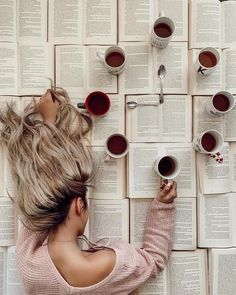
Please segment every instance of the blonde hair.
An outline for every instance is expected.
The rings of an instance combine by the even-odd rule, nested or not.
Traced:
[[[90,130],[92,126],[92,119],[87,115],[79,112],[74,106],[70,104],[70,100],[65,90],[61,88],[56,88],[54,93],[60,103],[55,125],[44,121],[42,117],[39,113],[35,99],[26,106],[22,115],[15,112],[13,104],[8,105],[5,111],[0,113],[0,120],[1,124],[0,133],[0,142],[7,150],[9,162],[13,179],[15,195],[14,200],[16,204],[23,221],[27,219],[27,224],[32,230],[43,233],[48,233],[65,220],[72,200],[76,197],[81,197],[87,208],[86,192],[93,174],[93,161],[88,141],[86,141],[86,135]]]

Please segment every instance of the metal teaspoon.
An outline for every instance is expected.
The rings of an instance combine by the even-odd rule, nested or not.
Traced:
[[[164,65],[162,65],[164,64],[160,65],[157,73],[159,78],[160,78],[160,96],[159,101],[161,105],[164,101],[163,88],[163,81],[162,81],[164,78],[166,74],[166,69]]]
[[[134,101],[131,101],[127,102],[127,104],[128,108],[133,109],[134,109],[138,106],[156,106],[159,104],[155,103],[156,104],[152,103],[148,104],[144,103],[138,103]]]

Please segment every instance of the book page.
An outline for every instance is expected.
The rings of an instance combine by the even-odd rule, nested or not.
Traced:
[[[94,187],[92,190],[92,198],[97,199],[97,198],[102,199],[120,199],[125,197],[125,158],[116,159],[112,158],[106,161],[107,155],[105,151],[105,147],[93,147],[93,150],[96,161],[96,163],[98,166],[94,180]]]
[[[234,28],[234,21],[236,17],[236,5],[235,1],[226,1],[221,4],[222,30],[222,45],[221,43],[222,48],[235,46],[236,44],[236,31],[232,28]]]
[[[47,42],[47,0],[18,0],[17,2],[18,6],[17,9],[18,37],[18,41],[28,41],[35,42],[33,41],[43,42]]]
[[[198,153],[197,151],[197,167],[198,175],[201,184],[200,191],[205,194],[209,194],[224,193],[230,192],[231,189],[230,184],[230,157],[229,144],[224,142],[224,147],[220,152],[223,159],[223,163],[218,163],[215,159],[211,157],[206,154]]]
[[[117,0],[84,0],[83,21],[84,25],[84,44],[116,44],[117,42]]]
[[[133,43],[121,43],[119,44],[124,50],[127,56],[126,66],[124,71],[119,77],[119,92],[127,94],[142,94],[147,93],[147,94],[151,93],[153,88],[152,73],[152,48],[150,43],[138,42],[140,43]]]
[[[0,94],[3,95],[18,95],[18,51],[17,44],[15,43],[0,43]]]
[[[235,74],[236,68],[236,49],[230,48],[231,49],[226,49],[222,51],[223,65],[223,73],[222,78],[223,76],[223,85],[226,90],[232,93],[236,93],[236,78]]]
[[[188,0],[159,0],[158,4],[158,8],[159,12],[164,11],[165,15],[165,16],[169,17],[174,20],[175,26],[175,31],[173,36],[171,40],[174,41],[188,41]]]
[[[157,9],[154,9],[155,1],[151,0],[118,0],[119,8],[119,41],[149,41],[152,28],[155,20],[158,16]]]
[[[3,42],[17,42],[16,31],[16,0],[0,0],[0,17],[1,21],[0,26],[0,41]]]
[[[60,0],[49,0],[49,23],[48,27],[50,28],[49,33],[49,41],[55,44],[82,44],[82,7],[83,1],[79,0],[66,0],[68,1]]]
[[[174,239],[173,249],[176,250],[192,250],[196,249],[197,244],[196,241],[196,237],[197,233],[196,228],[196,198],[181,198],[181,196],[180,196],[175,200],[176,206],[176,221]]]
[[[41,95],[45,92],[47,88],[50,88],[50,82],[46,77],[53,78],[53,59],[54,61],[53,52],[53,48],[51,44],[45,43],[29,44],[31,43],[23,43],[19,45],[19,89],[21,95],[29,95],[36,94]]]
[[[224,118],[226,117],[220,116],[213,116],[207,113],[206,108],[206,103],[213,97],[209,96],[194,96],[193,99],[193,135],[195,138],[199,134],[207,130],[216,130],[223,134],[224,130]]]
[[[15,211],[13,202],[11,201],[9,197],[0,196],[0,221],[1,225],[0,232],[0,245],[3,246],[7,246],[14,245],[15,243]]]
[[[129,198],[152,198],[156,196],[160,183],[160,176],[157,175],[153,169],[155,160],[159,157],[167,154],[171,154],[175,156],[179,159],[181,167],[181,171],[178,177],[175,179],[178,185],[178,197],[196,197],[195,174],[195,155],[191,143],[175,143],[175,145],[166,143],[138,143],[134,144],[130,144],[129,159]]]
[[[161,272],[160,272],[156,278],[151,278],[149,279],[139,288],[137,293],[134,293],[134,295],[167,295],[167,278],[166,269],[165,269]]]
[[[112,243],[121,239],[129,242],[129,203],[128,199],[118,200],[98,200],[90,199],[89,223],[89,237],[92,241],[96,241],[102,238],[109,238]]]
[[[224,122],[224,140],[227,141],[236,141],[236,128],[234,128],[236,120],[236,103],[234,107],[231,111],[227,113],[223,116]]]
[[[134,109],[129,109],[127,106],[127,133],[130,141],[135,142],[191,142],[192,122],[191,116],[192,110],[192,100],[190,96],[180,95],[169,95],[165,96],[165,104],[159,104],[159,96],[157,95],[138,95],[136,96],[127,96],[127,101],[134,101],[138,103],[158,104],[157,106],[141,106]],[[173,115],[177,119],[172,121]]]
[[[210,74],[206,76],[201,76],[201,75],[197,73],[197,71],[195,67],[195,63],[197,59],[199,50],[189,50],[189,90],[190,94],[195,95],[212,95],[216,93],[217,92],[222,90],[222,63],[221,56],[219,63],[216,68],[215,71]]]
[[[109,95],[109,96],[111,103],[110,109],[108,113],[105,117],[98,117],[94,118],[94,123],[91,136],[91,143],[93,146],[104,145],[106,140],[111,134],[118,133],[125,134],[125,124],[124,105],[125,99],[123,95]]]
[[[208,46],[217,47],[221,47],[221,8],[220,10],[221,5],[219,1],[211,0],[191,0],[190,3],[190,48],[203,48]]]
[[[232,233],[231,224],[230,201],[230,194],[216,194],[212,195],[201,195],[197,198],[198,206],[198,247],[228,247],[232,246]]]
[[[80,94],[85,92],[86,82],[85,80],[86,62],[85,46],[79,45],[65,45],[59,46],[59,45],[55,47],[56,63],[56,85],[65,88],[70,95],[75,93]]]
[[[207,288],[207,254],[206,250],[195,250],[197,251],[181,252],[177,252],[173,251],[168,264],[167,269],[168,287],[169,289],[167,294],[172,295],[176,295],[176,289],[182,295],[208,295]]]
[[[20,276],[19,276],[16,263],[16,255],[15,250],[16,252],[16,248],[14,245],[13,247],[9,247],[7,250],[7,273],[6,290],[6,294],[23,295],[25,294],[23,286],[21,282]]]
[[[216,295],[214,294],[221,295],[235,295],[236,283],[235,277],[236,275],[236,248],[231,248],[229,249],[211,249],[210,252],[212,264],[211,265],[210,271],[211,285],[210,283],[211,294]]]
[[[236,143],[234,142],[235,143],[230,143],[230,167],[231,183],[231,190],[232,192],[236,192]]]
[[[175,202],[176,204],[176,225],[175,229],[173,249],[176,250],[192,250],[196,248],[196,198],[184,198],[178,197]],[[144,232],[146,219],[148,212],[149,207],[151,203],[152,199],[130,199],[130,243],[135,247],[141,248],[143,245]]]
[[[168,46],[164,50],[153,46],[153,66],[154,88],[154,92],[160,92],[160,80],[157,74],[158,69],[161,64],[165,65],[166,71],[166,75],[163,79],[163,89],[164,93],[179,94],[188,93],[188,53],[187,42],[170,42]]]
[[[99,52],[105,52],[105,50],[109,47],[105,46],[87,46],[86,49],[86,77],[87,85],[86,87],[88,92],[97,91],[102,91],[106,93],[117,93],[117,76],[112,74],[108,73],[102,61],[98,58],[96,53]]]
[[[6,293],[5,294],[6,286],[6,248],[0,247],[0,295],[5,295]]]

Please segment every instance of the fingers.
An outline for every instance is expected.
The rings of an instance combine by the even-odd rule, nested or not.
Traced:
[[[159,194],[159,195],[158,199],[163,202],[165,203],[169,203],[173,201],[177,196],[177,183],[175,181],[171,181],[166,184],[163,183],[162,185],[163,187]]]

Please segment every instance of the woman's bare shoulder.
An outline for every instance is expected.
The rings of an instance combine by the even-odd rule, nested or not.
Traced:
[[[105,279],[112,271],[116,263],[116,254],[114,250],[109,249],[105,249],[93,253],[89,255],[84,256],[83,263],[79,263],[71,262],[71,269],[69,279],[67,278],[69,284],[75,287],[87,287],[98,283]]]

